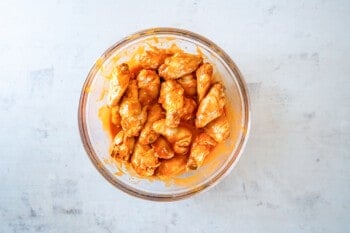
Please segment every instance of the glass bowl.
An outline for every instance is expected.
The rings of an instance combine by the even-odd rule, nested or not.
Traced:
[[[219,181],[232,170],[237,163],[246,143],[250,126],[250,113],[248,93],[244,79],[237,66],[224,51],[211,41],[195,33],[181,29],[169,28],[153,28],[138,32],[127,37],[113,45],[99,58],[89,72],[81,92],[78,114],[79,130],[84,147],[90,159],[100,173],[113,185],[119,189],[133,196],[156,201],[171,201],[186,198],[214,186]],[[111,161],[109,154],[110,138],[103,128],[98,115],[101,107],[106,104],[106,98],[103,94],[108,87],[109,80],[107,78],[114,64],[128,61],[136,50],[141,46],[155,45],[159,47],[170,47],[173,43],[185,51],[191,53],[201,53],[207,61],[214,65],[214,78],[222,81],[226,88],[225,92],[227,97],[226,111],[231,125],[231,130],[230,138],[224,143],[218,146],[214,150],[205,160],[204,165],[197,170],[186,172],[176,177],[167,180],[151,179],[145,179],[137,176],[126,168]]]

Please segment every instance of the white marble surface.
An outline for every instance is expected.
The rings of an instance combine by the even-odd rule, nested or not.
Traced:
[[[325,0],[309,1],[157,1],[70,1],[66,0],[48,1],[19,1],[1,0],[0,6],[0,232],[248,232],[350,232],[350,44],[350,2]],[[252,108],[252,131],[244,155],[235,170],[221,183],[209,191],[187,200],[171,203],[156,203],[133,198],[114,188],[101,177],[86,156],[79,137],[77,123],[77,107],[81,88],[88,71],[97,57],[114,42],[135,31],[153,26],[168,26],[189,29],[208,37],[225,49],[237,63],[245,77],[251,92]]]

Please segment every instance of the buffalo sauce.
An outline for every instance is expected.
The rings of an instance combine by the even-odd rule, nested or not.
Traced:
[[[103,130],[107,133],[111,140],[112,140],[119,131],[119,128],[114,125],[111,121],[111,111],[109,107],[107,106],[102,106],[99,110],[98,116],[102,124]]]

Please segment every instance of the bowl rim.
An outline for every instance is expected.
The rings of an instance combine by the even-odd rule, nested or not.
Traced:
[[[85,119],[86,104],[88,93],[86,92],[99,68],[96,61],[90,70],[83,85],[79,101],[78,114],[78,123],[80,136],[85,150],[89,158],[95,167],[104,178],[111,184],[129,195],[148,200],[157,201],[173,201],[187,198],[215,186],[218,183],[231,172],[238,162],[244,150],[249,136],[251,124],[251,113],[248,89],[243,76],[237,66],[226,52],[213,42],[210,40],[196,33],[183,29],[167,27],[158,27],[156,28],[151,28],[139,31],[127,36],[113,44],[101,55],[99,59],[107,60],[113,53],[113,51],[130,42],[146,36],[156,36],[164,34],[169,35],[179,36],[198,41],[211,49],[218,54],[235,75],[240,89],[244,105],[244,124],[242,128],[242,136],[239,143],[236,148],[237,149],[231,153],[237,154],[226,164],[226,167],[219,173],[209,179],[203,184],[200,186],[178,194],[162,194],[162,195],[144,192],[132,187],[127,187],[121,182],[116,179],[104,166],[96,154],[92,146],[89,136]]]

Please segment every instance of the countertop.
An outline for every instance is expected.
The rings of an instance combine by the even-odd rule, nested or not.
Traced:
[[[244,232],[350,232],[350,29],[350,2],[325,0],[309,1],[182,1],[70,1],[66,0],[48,1],[16,1],[2,0],[0,6],[0,232]],[[249,141],[238,165],[221,183],[208,191],[186,200],[169,203],[150,202],[129,196],[110,185],[95,169],[84,151],[78,131],[77,112],[81,88],[89,70],[97,58],[112,44],[135,31],[156,26],[184,28],[199,33],[215,42],[226,51],[238,65],[248,84],[251,99],[252,125]]]

